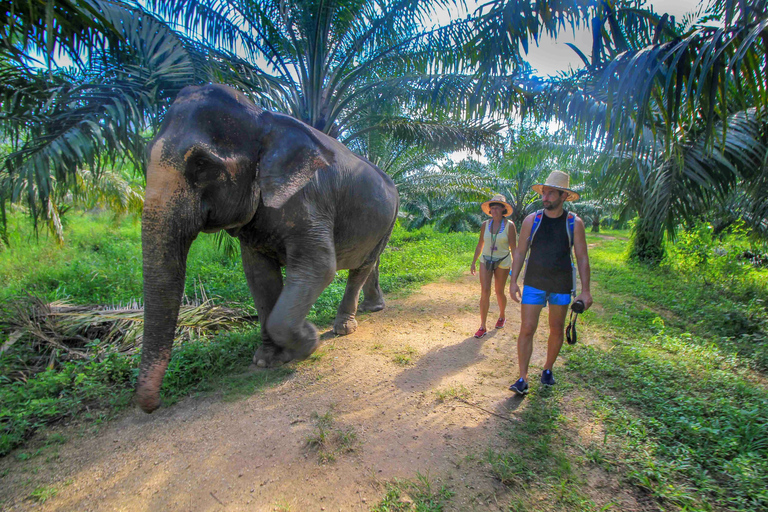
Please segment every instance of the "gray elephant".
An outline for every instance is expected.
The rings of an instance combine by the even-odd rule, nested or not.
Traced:
[[[142,231],[145,316],[144,339],[136,397],[142,410],[150,413],[160,405],[159,391],[171,354],[172,341],[184,288],[187,253],[198,233],[224,230],[240,239],[243,266],[261,325],[262,344],[253,359],[261,367],[308,357],[320,344],[316,327],[306,320],[308,311],[339,269],[350,269],[348,282],[332,329],[338,334],[349,334],[357,328],[355,317],[361,287],[364,293],[363,310],[378,311],[385,306],[378,280],[378,260],[389,238],[399,209],[398,193],[391,179],[374,165],[350,151],[338,141],[290,117],[261,110],[239,92],[222,85],[184,88],[172,105],[150,150]],[[280,267],[286,267],[284,284]]]

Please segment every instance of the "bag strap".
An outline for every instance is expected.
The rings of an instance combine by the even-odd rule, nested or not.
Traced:
[[[527,240],[527,245],[525,258],[524,263],[524,268],[522,274],[523,279],[525,278],[525,274],[527,271],[528,261],[530,254],[531,245],[534,237],[541,224],[543,214],[544,210],[540,209],[534,214],[533,223],[531,227],[531,232]]]
[[[533,223],[531,228],[531,232],[528,238],[527,243],[528,246],[527,251],[529,251],[534,237],[539,228],[541,224],[543,213],[544,215],[544,210],[542,209],[536,212],[534,216]]]
[[[579,315],[572,310],[570,312],[569,322],[566,329],[566,339],[567,343],[572,345],[577,343],[577,337],[576,322]]]
[[[566,224],[569,243],[569,256],[572,268],[572,288],[571,293],[572,297],[576,297],[577,287],[577,269],[574,263],[573,252],[574,240],[575,220],[576,216],[573,212],[568,212],[567,220]],[[575,324],[574,322],[573,327],[575,334]]]

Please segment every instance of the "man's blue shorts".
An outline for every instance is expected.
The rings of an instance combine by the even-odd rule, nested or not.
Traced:
[[[529,286],[524,286],[521,303],[524,304],[539,305],[544,306],[548,303],[551,305],[561,305],[566,306],[570,304],[571,300],[571,295],[568,293],[551,293]]]

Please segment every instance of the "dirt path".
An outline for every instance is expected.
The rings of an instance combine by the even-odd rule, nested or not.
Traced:
[[[319,359],[299,365],[295,374],[282,384],[239,401],[225,402],[217,396],[191,398],[148,415],[133,409],[91,437],[73,438],[60,447],[57,460],[20,462],[10,455],[0,462],[0,493],[8,510],[122,510],[133,511],[212,510],[248,510],[333,511],[370,510],[385,494],[383,483],[396,478],[414,479],[418,473],[429,476],[435,485],[446,485],[455,493],[447,508],[451,510],[505,510],[509,500],[498,499],[510,491],[495,480],[482,460],[486,450],[507,444],[499,435],[505,421],[518,421],[525,404],[506,389],[514,379],[515,338],[519,327],[519,305],[509,302],[507,326],[478,341],[470,336],[478,326],[477,309],[479,289],[474,277],[466,276],[455,282],[431,283],[405,299],[390,300],[384,312],[360,316],[358,332],[338,339],[326,333]],[[322,462],[323,455],[306,444],[317,432],[317,415],[330,420],[329,431],[354,433],[347,445],[354,450],[334,453],[335,460]],[[29,498],[34,487],[55,486],[59,493],[41,504]],[[534,341],[533,372],[543,363],[545,345],[542,328]],[[487,411],[457,400],[440,400],[438,393],[459,390],[469,390],[469,401]],[[492,303],[489,323],[493,325],[498,311]]]

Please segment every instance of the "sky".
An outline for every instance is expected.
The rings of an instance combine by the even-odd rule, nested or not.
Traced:
[[[562,71],[584,67],[580,57],[565,43],[571,43],[578,47],[587,57],[591,56],[592,37],[590,32],[586,27],[576,31],[563,31],[556,40],[546,37],[541,38],[538,46],[534,43],[530,43],[527,59],[535,70],[537,75],[543,77],[555,75]],[[694,11],[699,7],[701,0],[652,0],[647,2],[647,5],[652,6],[655,12],[661,14],[667,13],[674,16],[679,23],[684,15]],[[486,3],[483,1],[467,0],[468,8],[470,12],[474,10],[478,4]],[[439,17],[441,23],[447,22],[451,15],[447,13]]]
[[[549,38],[543,39],[540,45],[529,47],[528,60],[539,76],[555,75],[560,71],[567,71],[571,68],[576,69],[583,67],[582,61],[566,43],[571,43],[578,47],[586,56],[590,58],[592,41],[590,31],[583,29],[576,32],[563,32],[556,41]],[[700,4],[700,0],[655,0],[647,3],[653,7],[655,12],[662,14],[667,13],[675,17],[678,22],[682,19],[684,15],[696,10]]]

